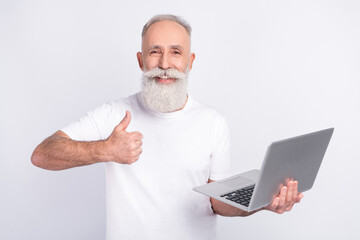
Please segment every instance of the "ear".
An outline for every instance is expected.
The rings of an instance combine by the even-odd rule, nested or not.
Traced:
[[[139,66],[141,70],[145,70],[143,68],[143,62],[142,53],[141,52],[137,52],[137,58]]]
[[[189,72],[192,68],[192,66],[194,59],[195,61],[195,53],[191,53],[190,55],[189,64]]]

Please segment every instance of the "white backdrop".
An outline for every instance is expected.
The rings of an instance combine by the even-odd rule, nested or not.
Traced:
[[[219,218],[218,235],[221,239],[268,239],[359,239],[358,223],[360,194],[358,189],[360,118],[360,1],[287,1],[202,1],[184,0],[180,1],[158,0],[149,1],[41,0],[26,1],[16,0],[0,0],[0,239],[29,239],[46,240],[81,239],[92,240],[105,238],[105,188],[103,164],[56,172],[42,170],[31,165],[30,156],[36,145],[49,135],[106,101],[129,95],[139,90],[141,73],[136,62],[136,53],[140,48],[140,33],[143,25],[153,14],[170,13],[182,16],[193,25],[192,48],[197,55],[190,77],[190,92],[195,98],[215,106],[228,117],[232,136],[232,157],[235,171],[242,171],[260,167],[267,145],[272,141],[328,127],[335,127],[335,132],[314,187],[291,213],[280,215],[264,212],[245,218]]]

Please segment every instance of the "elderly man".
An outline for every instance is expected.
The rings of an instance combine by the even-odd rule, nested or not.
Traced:
[[[107,103],[44,140],[34,151],[31,159],[33,164],[45,169],[58,170],[104,162],[106,170],[107,232],[107,239],[205,239],[215,239],[216,214],[227,216],[247,216],[251,214],[192,191],[195,186],[227,177],[229,173],[229,133],[225,118],[215,109],[197,101],[187,94],[187,76],[192,67],[196,55],[190,51],[190,42],[191,28],[187,23],[178,17],[170,15],[159,15],[154,17],[144,26],[142,34],[142,49],[137,54],[138,63],[143,72],[142,87],[140,92],[129,97]],[[302,194],[297,192],[297,183],[293,180],[281,189],[278,197],[265,209],[280,213],[291,210],[292,206],[302,198]]]

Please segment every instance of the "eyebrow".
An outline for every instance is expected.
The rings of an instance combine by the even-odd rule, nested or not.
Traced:
[[[160,49],[160,46],[158,45],[155,45],[151,46],[147,49],[149,50],[156,49]]]
[[[177,49],[181,51],[185,50],[184,49],[182,46],[178,45],[171,45],[170,48],[173,49]]]
[[[180,45],[170,45],[170,49],[177,49],[181,51],[184,51],[184,48]],[[152,45],[154,46],[150,46],[148,49],[148,51],[155,49],[160,49],[162,48],[158,45]]]

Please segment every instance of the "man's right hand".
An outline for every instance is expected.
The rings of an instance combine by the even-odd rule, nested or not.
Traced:
[[[123,164],[131,164],[139,159],[139,157],[142,152],[142,141],[143,135],[139,132],[125,132],[131,120],[131,115],[129,111],[126,111],[126,114],[122,121],[116,126],[111,134],[107,140],[105,140],[106,150],[110,156],[109,157],[108,161],[111,161]]]

